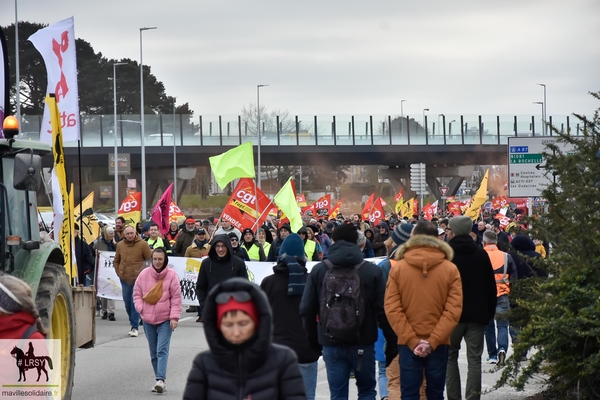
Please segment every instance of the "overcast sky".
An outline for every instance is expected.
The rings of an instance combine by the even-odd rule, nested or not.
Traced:
[[[243,107],[256,102],[256,84],[271,85],[261,90],[261,103],[270,109],[288,110],[292,115],[369,114],[400,115],[400,101],[405,98],[404,113],[418,118],[427,107],[430,114],[483,114],[540,115],[540,106],[531,102],[543,100],[543,88],[536,83],[547,84],[547,115],[567,115],[575,112],[590,115],[600,104],[587,93],[600,90],[600,0],[419,1],[415,0],[332,1],[324,0],[171,0],[162,2],[136,0],[18,0],[18,20],[51,24],[74,15],[76,36],[87,41],[106,57],[140,59],[139,27],[157,26],[159,30],[143,32],[143,61],[164,84],[168,95],[177,96],[177,103],[189,102],[196,114],[237,115]],[[4,26],[14,22],[14,0],[0,0],[0,24]]]

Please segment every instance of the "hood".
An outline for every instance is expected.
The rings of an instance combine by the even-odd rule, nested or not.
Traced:
[[[416,235],[412,237],[396,251],[395,259],[398,260],[404,259],[411,267],[422,270],[424,276],[427,276],[429,270],[432,270],[445,260],[452,261],[454,254],[453,249],[446,243],[434,237],[426,235]],[[421,249],[424,251],[419,251]]]
[[[228,235],[224,234],[219,234],[212,239],[210,243],[210,249],[208,255],[211,260],[216,261],[226,261],[230,260],[233,253],[233,249]],[[215,243],[221,242],[226,245],[228,250],[227,254],[223,258],[219,258],[216,252]]]
[[[379,231],[380,226],[385,228],[385,232],[384,236],[387,235],[389,235],[389,226],[385,223],[381,223],[377,226],[378,232],[378,233],[382,234]]]
[[[523,252],[526,251],[535,251],[535,244],[532,239],[530,239],[527,235],[521,234],[519,234],[512,240],[511,245],[515,250]]]
[[[9,337],[6,337],[7,333],[17,330],[24,325],[36,325],[36,320],[33,315],[25,311],[20,311],[13,314],[2,316],[0,319],[0,337],[5,339],[9,339]]]
[[[233,368],[234,372],[238,362],[238,352],[242,351],[242,369],[248,373],[253,371],[262,365],[271,342],[272,330],[272,317],[271,308],[266,296],[259,286],[242,278],[231,278],[216,285],[208,294],[203,312],[204,324],[204,332],[211,351],[219,364],[226,368]],[[217,305],[215,299],[220,292],[232,292],[234,291],[245,291],[250,293],[259,315],[259,324],[255,336],[242,345],[233,345],[226,341],[217,326]]]
[[[363,254],[358,246],[349,242],[342,240],[337,240],[329,249],[327,258],[335,265],[342,266],[346,266],[350,267],[360,263],[363,259]]]
[[[375,231],[371,228],[366,228],[364,232],[366,237],[366,232],[371,232],[371,238],[367,237],[368,240],[372,241],[375,233],[373,232]]]
[[[451,239],[447,244],[451,247],[455,254],[468,255],[475,253],[479,247],[470,235],[458,235]]]
[[[296,262],[300,265],[305,268],[306,272],[308,272],[308,271],[305,266],[306,264],[306,260],[299,259],[296,257],[287,257],[283,258],[280,258],[275,266],[273,266],[273,272],[275,273],[279,273],[287,275],[289,272],[288,263],[289,261]]]

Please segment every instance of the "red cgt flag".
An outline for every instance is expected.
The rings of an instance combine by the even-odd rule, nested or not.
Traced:
[[[382,202],[380,197],[378,197],[376,201],[374,203],[369,215],[369,220],[372,224],[372,226],[377,226],[380,222],[381,221],[385,219],[385,216],[383,207]]]
[[[366,203],[365,202],[365,206],[363,209],[361,214],[362,218],[363,221],[369,219],[369,214],[373,204],[374,198],[374,193],[371,195],[370,195]]]
[[[237,229],[241,230],[248,228],[254,230],[262,225],[268,216],[268,212],[271,208],[272,204],[271,200],[257,187],[252,179],[248,178],[242,178],[236,186],[221,216],[222,220],[230,221]]]
[[[400,201],[403,197],[403,191],[402,189],[395,195],[394,200],[396,203]]]
[[[326,218],[328,217],[331,205],[331,194],[326,194],[328,195],[323,196],[317,200],[314,204],[314,208],[316,216],[316,218]]]
[[[339,199],[341,200],[330,210],[329,217],[332,218],[336,218],[338,214],[339,214],[343,199]]]

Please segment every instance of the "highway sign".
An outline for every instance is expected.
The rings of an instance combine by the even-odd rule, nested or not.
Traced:
[[[558,137],[508,137],[508,183],[509,197],[528,197],[541,196],[542,191],[551,183],[550,179],[546,176],[545,159],[543,153],[549,151],[545,145],[557,142]],[[559,143],[561,150],[565,152],[569,150],[565,143]]]

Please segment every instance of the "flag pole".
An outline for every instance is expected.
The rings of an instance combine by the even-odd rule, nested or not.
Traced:
[[[274,203],[273,202],[271,199],[270,202],[264,210],[259,216],[256,220],[254,224],[253,225],[252,229],[254,232],[254,229],[264,214],[264,213],[269,211],[270,210],[270,206]],[[257,207],[258,205],[258,200],[257,202]]]

